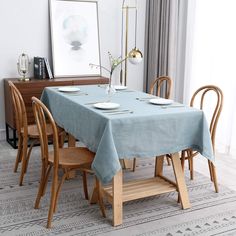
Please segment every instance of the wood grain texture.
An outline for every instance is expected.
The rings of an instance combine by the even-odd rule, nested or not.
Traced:
[[[108,79],[104,77],[82,77],[80,78],[57,78],[49,80],[45,79],[41,80],[33,78],[29,81],[25,82],[20,81],[16,78],[10,78],[4,79],[4,86],[5,108],[5,121],[11,128],[16,129],[15,116],[12,99],[10,92],[9,83],[7,82],[11,81],[21,93],[26,107],[26,112],[29,125],[34,123],[34,118],[31,103],[31,97],[34,96],[40,98],[42,92],[45,87],[55,86],[78,85],[101,84],[108,83]]]
[[[201,87],[196,90],[196,91],[193,95],[190,102],[190,106],[195,107],[196,105],[197,98],[199,98],[199,105],[198,107],[202,110],[204,110],[205,106],[212,106],[211,100],[210,102],[206,98],[207,93],[208,94],[212,94],[209,92],[213,92],[216,98],[215,101],[215,105],[213,105],[213,110],[210,121],[210,125],[209,129],[211,136],[212,145],[214,153],[215,153],[215,136],[217,128],[218,121],[223,107],[223,100],[224,98],[222,90],[218,87],[213,85],[208,85]],[[189,149],[182,152],[182,166],[184,166],[184,161],[187,160],[189,161],[190,171],[190,178],[193,179],[194,177],[194,171],[193,158],[197,156],[199,152],[195,152]],[[208,164],[210,176],[211,181],[214,183],[215,190],[218,194],[219,189],[217,180],[216,169],[213,163],[209,161],[208,160]]]
[[[51,114],[47,108],[40,100],[35,97],[32,98],[33,104],[33,109],[37,126],[38,127],[40,143],[41,147],[41,159],[42,163],[41,180],[39,187],[38,192],[35,203],[35,208],[39,208],[40,201],[45,192],[44,190],[46,185],[48,181],[48,170],[49,172],[52,166],[53,170],[53,173],[51,191],[51,197],[47,223],[47,228],[50,228],[52,224],[53,215],[55,212],[58,199],[61,188],[64,181],[68,176],[71,171],[78,170],[86,165],[91,171],[91,164],[94,158],[95,154],[91,152],[86,148],[82,147],[77,147],[59,148],[59,143],[58,132],[56,124]],[[52,127],[53,134],[53,150],[49,152],[48,143],[48,137],[46,133],[46,119]],[[100,195],[100,187],[97,181],[98,189],[98,196],[99,202],[101,205],[102,201]],[[59,169],[63,169],[64,174],[59,182]],[[88,200],[87,186],[86,185],[84,190],[85,196]],[[105,216],[104,206],[100,206],[103,216]],[[82,182],[87,185],[86,176],[85,177]]]

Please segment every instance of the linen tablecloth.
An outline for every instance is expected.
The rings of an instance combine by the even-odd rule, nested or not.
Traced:
[[[100,180],[104,183],[108,183],[121,167],[118,159],[138,157],[150,157],[157,156],[169,153],[174,153],[189,148],[197,151],[210,160],[214,162],[214,158],[208,125],[204,115],[203,111],[187,106],[182,107],[164,108],[160,106],[151,104],[147,101],[141,101],[136,99],[151,96],[142,92],[128,90],[115,93],[112,97],[112,102],[121,104],[120,109],[125,109],[132,110],[133,113],[110,115],[88,103],[98,101],[105,101],[109,98],[105,92],[105,88],[94,85],[89,85],[85,86],[79,86],[81,92],[77,94],[58,92],[58,88],[50,87],[44,89],[41,99],[51,112],[57,124],[82,142],[92,151],[96,153],[95,158],[92,164],[92,168]]]

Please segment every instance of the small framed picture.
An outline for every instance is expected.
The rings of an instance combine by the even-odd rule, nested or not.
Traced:
[[[51,35],[52,49],[53,65],[54,77],[68,77],[91,76],[101,75],[100,68],[91,68],[89,63],[100,65],[100,51],[99,34],[98,11],[98,5],[96,1],[65,0],[50,0],[50,15]]]

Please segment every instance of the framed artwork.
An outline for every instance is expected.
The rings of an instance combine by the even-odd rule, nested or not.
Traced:
[[[90,76],[102,75],[101,74],[100,68],[91,68],[89,63],[100,65],[100,55],[98,13],[97,1],[64,0],[50,0],[50,17],[51,33],[52,49],[53,65],[54,77],[67,77]]]

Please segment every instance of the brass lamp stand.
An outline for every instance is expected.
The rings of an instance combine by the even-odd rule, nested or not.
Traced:
[[[125,7],[125,0],[123,0],[122,9],[122,24],[121,43],[121,58],[125,58],[127,59],[127,57],[132,64],[137,64],[141,62],[143,57],[142,52],[136,47],[137,37],[137,0],[135,2],[135,6],[130,6],[126,5]],[[129,25],[129,11],[131,10],[135,10],[135,46],[128,54],[128,45]],[[120,83],[122,86],[123,82],[126,87],[127,83],[127,61],[128,60],[124,60],[124,73],[123,70],[123,63],[121,63],[120,79]],[[124,31],[124,14],[125,16],[125,36],[123,35]],[[123,43],[124,37],[125,39],[125,43]],[[125,57],[123,55],[123,53],[125,53]],[[123,72],[124,74],[124,80],[123,77]]]

